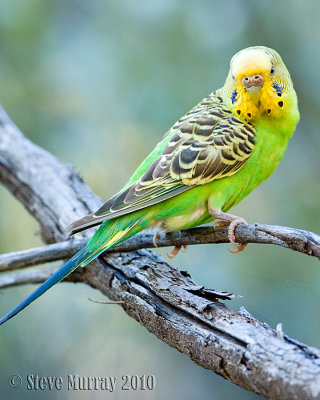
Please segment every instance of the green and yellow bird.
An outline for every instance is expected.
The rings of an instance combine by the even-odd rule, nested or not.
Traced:
[[[243,219],[228,213],[229,209],[237,204],[255,188],[272,174],[280,162],[299,119],[297,97],[288,70],[277,52],[267,47],[258,46],[245,49],[237,53],[231,60],[229,73],[223,87],[209,95],[178,121],[165,135],[161,141],[136,170],[124,188],[110,199],[97,211],[73,223],[70,228],[72,234],[99,224],[102,224],[88,243],[58,271],[15,308],[0,320],[0,325],[15,315],[50,288],[80,266],[84,267],[104,251],[146,229],[155,229],[155,244],[160,232],[169,232],[188,229],[215,220],[217,224],[229,224],[229,239],[236,247],[236,252],[241,250],[246,246],[235,242],[234,228],[239,224],[246,223]],[[180,249],[174,248],[172,256]]]

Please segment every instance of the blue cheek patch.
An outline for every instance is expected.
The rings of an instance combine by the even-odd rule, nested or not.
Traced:
[[[274,82],[272,85],[274,89],[275,89],[277,93],[281,93],[282,95],[283,91],[283,87],[278,84]]]
[[[236,99],[237,95],[237,90],[235,89],[232,93],[231,98],[231,102],[234,103]]]

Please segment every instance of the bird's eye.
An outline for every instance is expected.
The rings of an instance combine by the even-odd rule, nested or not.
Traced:
[[[272,66],[270,71],[270,75],[274,75],[275,72],[275,68],[276,67]]]
[[[233,80],[236,80],[233,74],[232,76]]]

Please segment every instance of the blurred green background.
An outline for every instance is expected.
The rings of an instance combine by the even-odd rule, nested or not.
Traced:
[[[320,220],[318,204],[320,199],[319,158],[320,141],[319,84],[320,54],[318,50],[320,3],[295,1],[196,1],[162,0],[147,1],[59,0],[2,0],[0,4],[0,101],[13,120],[30,139],[51,152],[64,162],[75,165],[91,188],[105,200],[118,191],[134,169],[175,121],[207,94],[223,85],[232,55],[240,49],[254,45],[265,45],[276,49],[282,56],[292,76],[299,99],[301,120],[282,163],[273,176],[232,211],[252,222],[281,224],[319,232]],[[59,285],[2,328],[0,334],[0,391],[2,399],[86,399],[162,399],[259,399],[256,395],[245,391],[196,365],[186,357],[161,342],[125,314],[120,307],[99,305],[88,301],[88,297],[103,300],[103,295],[86,286],[65,283]],[[190,246],[187,255],[180,254],[171,262],[178,267],[188,270],[197,283],[207,287],[242,294],[242,298],[230,301],[228,305],[237,310],[242,305],[257,318],[274,327],[282,321],[285,333],[310,345],[320,347],[320,268],[316,259],[271,246],[251,245],[240,255],[232,255],[227,250],[230,245]],[[67,377],[68,373],[86,376],[112,376],[154,374],[158,385],[153,391],[121,392],[119,384],[113,394],[97,391],[27,391],[25,381],[20,389],[9,388],[8,377],[13,374]],[[1,186],[0,252],[4,253],[41,245],[37,224],[8,192]],[[32,291],[32,285],[0,291],[1,315]]]

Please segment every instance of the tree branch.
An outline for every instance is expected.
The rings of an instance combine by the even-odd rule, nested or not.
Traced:
[[[217,299],[217,292],[213,292],[195,284],[187,273],[179,271],[169,265],[159,256],[146,249],[123,253],[107,253],[85,268],[77,270],[67,279],[74,282],[83,282],[98,289],[114,301],[123,301],[122,307],[128,315],[134,318],[162,340],[187,355],[198,364],[219,374],[242,387],[273,399],[289,400],[298,400],[320,399],[320,351],[277,333],[265,324],[261,323],[244,311],[238,313],[229,309]],[[98,208],[102,203],[85,185],[72,169],[62,164],[50,154],[28,141],[11,122],[4,112],[0,109],[0,179],[37,219],[41,227],[42,236],[45,242],[52,243],[67,239],[66,227],[74,220]],[[295,245],[318,256],[317,239],[311,233],[311,251],[306,244]],[[287,243],[279,228],[273,240]],[[269,231],[264,234],[270,235],[270,227],[258,226]],[[43,272],[42,280],[49,276],[49,272]],[[241,234],[243,227],[238,226],[237,235]],[[77,236],[88,238],[89,232]]]
[[[236,229],[236,238],[239,243],[254,243],[273,244],[288,248],[296,251],[320,258],[320,236],[308,231],[300,230],[287,227],[256,224],[252,225],[239,225]],[[37,248],[0,255],[0,272],[9,271],[54,261],[70,258],[86,244],[86,240],[82,239],[73,239]],[[184,231],[165,234],[161,235],[157,242],[157,247],[178,246],[184,245],[207,244],[228,243],[228,227],[223,227],[216,229],[212,227],[201,227]],[[153,235],[146,233],[141,233],[107,251],[110,252],[128,252],[145,248],[154,248]]]
[[[58,268],[51,268],[49,269],[44,269],[28,270],[17,273],[8,274],[4,275],[0,275],[0,288],[3,288],[17,286],[25,284],[36,283],[41,283],[48,279]]]

